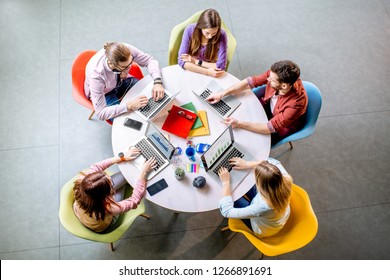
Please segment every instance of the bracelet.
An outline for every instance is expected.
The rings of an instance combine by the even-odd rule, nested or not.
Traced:
[[[162,84],[162,82],[157,81],[157,83],[155,80],[154,85],[159,84],[163,85]]]

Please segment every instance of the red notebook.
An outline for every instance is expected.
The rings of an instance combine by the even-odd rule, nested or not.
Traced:
[[[175,105],[173,105],[162,127],[162,129],[166,131],[176,135],[183,138],[187,138],[188,135],[193,125],[196,120],[197,116],[194,112]]]

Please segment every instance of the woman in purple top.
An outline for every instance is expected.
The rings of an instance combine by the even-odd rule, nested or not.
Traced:
[[[184,69],[209,76],[218,77],[224,74],[226,68],[227,56],[227,35],[225,31],[221,29],[221,19],[217,11],[213,9],[206,9],[200,16],[197,23],[191,24],[187,26],[184,32],[178,56],[178,64]]]
[[[139,96],[123,104],[119,104],[121,99],[126,93],[138,80],[127,73],[134,61],[142,67],[147,67],[149,73],[154,80],[154,85],[152,91],[153,98],[156,100],[161,99],[164,95],[164,90],[159,67],[158,61],[148,54],[146,54],[130,44],[118,42],[112,42],[104,44],[104,48],[97,52],[89,61],[86,67],[86,75],[84,87],[86,97],[91,100],[98,118],[102,120],[106,120],[114,118],[119,115],[127,112],[131,110],[136,110],[147,105],[148,99],[145,95]]]

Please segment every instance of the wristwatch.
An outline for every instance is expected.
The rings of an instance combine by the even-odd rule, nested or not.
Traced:
[[[203,61],[202,60],[198,60],[198,64],[197,62],[198,66],[201,66]]]
[[[124,153],[123,152],[119,152],[118,154],[118,158],[119,157],[121,161],[125,161]]]

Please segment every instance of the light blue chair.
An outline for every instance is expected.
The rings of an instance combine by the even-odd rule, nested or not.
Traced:
[[[308,137],[313,134],[315,130],[315,126],[319,115],[322,104],[322,97],[319,89],[312,83],[303,80],[304,89],[305,87],[308,97],[308,102],[307,111],[305,116],[306,120],[304,127],[300,130],[294,133],[283,139],[277,143],[271,146],[271,150],[283,144],[289,142],[290,146],[290,149],[293,149],[292,141],[294,141]],[[259,91],[264,86],[253,89],[254,92]]]

